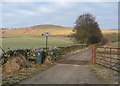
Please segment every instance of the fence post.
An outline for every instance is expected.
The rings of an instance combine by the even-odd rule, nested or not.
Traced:
[[[96,54],[96,49],[94,45],[92,48],[92,64],[95,64],[95,60]]]
[[[112,63],[111,52],[111,47],[110,49],[110,69],[112,67]]]

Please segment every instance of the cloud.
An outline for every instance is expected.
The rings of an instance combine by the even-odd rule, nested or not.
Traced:
[[[4,2],[119,2],[119,0],[58,0],[60,1],[56,0],[1,0]]]
[[[2,0],[2,2],[33,2],[35,0]]]
[[[33,11],[37,11],[35,12],[42,14],[46,14],[51,13],[49,14],[53,13],[51,14],[59,12],[60,10],[64,10],[69,8],[69,9],[75,5],[73,3],[65,2],[55,2],[51,3],[51,1],[48,5],[40,6],[37,8],[35,8],[37,9]]]
[[[101,28],[107,28],[111,27],[112,28],[116,28],[117,26],[117,3],[101,3],[93,2],[95,3],[90,2],[80,3],[82,2],[77,3],[62,1],[64,2],[20,2],[11,2],[13,3],[8,2],[4,2],[3,5],[3,19],[4,23],[3,26],[6,27],[22,27],[34,25],[39,24],[53,24],[67,26],[73,26],[75,21],[79,15],[83,14],[88,12],[96,16],[97,20],[100,25]],[[15,21],[12,20],[15,19]]]
[[[14,14],[12,13],[3,13],[4,16],[14,16]]]
[[[62,2],[55,2],[51,4],[57,7],[65,8],[69,8],[69,7],[73,6],[73,2],[71,5],[71,2],[64,1]]]
[[[82,10],[80,11],[88,12],[92,12],[96,9],[89,7],[84,7],[80,9]]]
[[[32,16],[36,16],[37,14],[35,12],[26,10],[18,10],[17,12],[22,14]]]
[[[44,7],[39,7],[38,10],[38,12],[45,13],[50,13],[55,12],[54,8]]]

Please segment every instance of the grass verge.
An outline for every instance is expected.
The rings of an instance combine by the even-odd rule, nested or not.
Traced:
[[[118,84],[118,72],[115,71],[107,68],[100,65],[94,64],[96,65],[91,65],[89,66],[90,70],[94,73],[97,78],[101,80],[104,84]]]
[[[22,81],[27,79],[31,78],[39,73],[44,71],[48,69],[49,68],[55,64],[46,63],[42,64],[38,64],[32,63],[32,65],[31,63],[32,67],[28,68],[22,70],[17,73],[13,74],[3,74],[2,77],[2,86],[5,86],[11,84],[17,84]]]

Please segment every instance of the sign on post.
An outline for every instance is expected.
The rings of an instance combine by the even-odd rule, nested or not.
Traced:
[[[46,48],[47,50],[48,42],[48,37],[53,36],[47,32],[43,34],[42,35],[46,37]]]

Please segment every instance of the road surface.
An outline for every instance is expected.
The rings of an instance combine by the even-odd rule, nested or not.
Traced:
[[[93,49],[89,48],[87,49],[86,49],[77,54],[70,56],[67,57],[62,61],[56,64],[56,65],[45,71],[40,73],[32,78],[24,81],[19,84],[101,84],[102,82],[96,78],[94,74],[89,70],[88,65],[89,67],[89,62],[91,59],[92,50]]]

